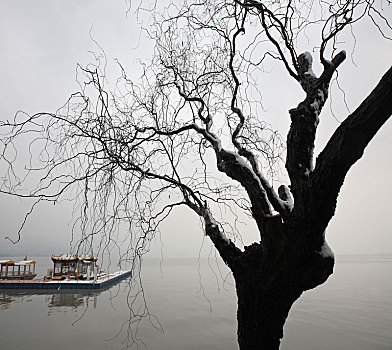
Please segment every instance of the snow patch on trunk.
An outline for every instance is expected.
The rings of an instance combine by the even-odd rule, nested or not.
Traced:
[[[316,76],[313,71],[312,68],[313,59],[310,53],[306,51],[302,54],[304,58],[307,62],[308,66],[308,68],[306,72],[303,73],[306,75],[308,75],[313,77],[316,78]]]
[[[324,242],[324,243],[322,247],[321,246],[321,251],[319,252],[322,257],[326,259],[327,258],[334,258],[334,254],[329,246],[326,241],[325,239]]]

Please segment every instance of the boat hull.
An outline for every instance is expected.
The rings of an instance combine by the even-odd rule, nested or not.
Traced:
[[[25,274],[27,275],[10,276],[2,276],[0,279],[3,280],[32,280],[35,276],[36,278],[37,274]]]
[[[96,279],[98,280],[69,280],[55,281],[51,280],[47,281],[41,280],[0,280],[0,289],[56,289],[60,290],[67,289],[100,289],[106,287],[130,276],[132,271],[128,270],[129,271],[119,271],[115,273],[107,275],[107,277]]]

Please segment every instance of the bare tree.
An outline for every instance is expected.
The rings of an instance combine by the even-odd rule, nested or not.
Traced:
[[[335,211],[338,194],[349,169],[361,157],[366,146],[392,113],[392,69],[388,70],[379,83],[359,107],[342,122],[315,161],[313,153],[319,117],[328,97],[331,81],[337,77],[337,70],[347,57],[339,36],[362,20],[372,22],[388,41],[391,28],[383,8],[390,5],[389,1],[336,0],[315,2],[238,0],[228,1],[199,1],[135,6],[139,16],[151,16],[145,32],[155,43],[153,58],[142,66],[143,74],[137,82],[127,76],[126,69],[118,62],[121,73],[114,89],[106,88],[105,56],[97,56],[96,63],[79,68],[80,91],[71,96],[65,106],[54,113],[40,113],[30,116],[19,112],[13,121],[1,123],[2,161],[8,168],[0,192],[43,201],[56,202],[66,197],[75,200],[83,241],[90,244],[95,236],[100,237],[102,244],[121,244],[122,232],[127,231],[127,255],[132,259],[145,253],[161,222],[178,206],[185,206],[200,217],[204,230],[233,274],[238,297],[238,338],[240,349],[278,349],[283,335],[283,325],[292,305],[304,291],[324,283],[333,271],[334,257],[325,240],[325,231]],[[276,131],[262,119],[263,110],[258,84],[265,62],[277,61],[305,93],[305,98],[289,111],[290,128],[285,145]],[[260,234],[260,240],[241,250],[236,222],[241,211],[254,220]],[[15,167],[19,141],[28,139],[30,160],[19,173]],[[274,189],[280,162],[285,159],[288,184]],[[321,63],[322,72],[317,76],[312,69],[313,58]],[[296,47],[303,46],[304,38],[308,38],[309,52],[299,53]],[[307,34],[319,32],[317,44]]]

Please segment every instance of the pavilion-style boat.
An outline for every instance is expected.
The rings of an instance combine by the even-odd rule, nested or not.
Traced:
[[[52,260],[54,264],[53,269],[48,270],[48,279],[56,280],[73,279],[88,280],[92,279],[96,280],[98,275],[100,271],[99,266],[96,264],[97,258],[91,255],[76,255],[78,254],[70,255],[64,254],[58,256],[52,255]]]
[[[0,272],[0,279],[9,280],[31,280],[37,275],[35,272],[35,267],[36,261],[32,260],[27,260],[27,258],[24,260],[19,262],[15,262],[9,259],[7,260],[0,260],[1,269]]]

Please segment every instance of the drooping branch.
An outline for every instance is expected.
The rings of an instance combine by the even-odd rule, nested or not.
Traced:
[[[230,102],[228,106],[232,112],[238,119],[231,137],[232,142],[237,152],[230,151],[224,148],[221,139],[212,129],[214,117],[209,111],[208,104],[211,100],[212,90],[205,90],[200,86],[194,87],[188,82],[187,71],[183,72],[179,67],[175,65],[177,58],[172,57],[171,53],[164,48],[160,48],[161,59],[168,74],[162,74],[165,78],[165,86],[174,86],[179,95],[190,108],[195,111],[192,124],[188,127],[196,131],[200,137],[209,143],[214,149],[219,170],[242,185],[246,191],[252,204],[252,212],[259,222],[259,228],[264,215],[272,213],[270,203],[280,212],[286,208],[267,181],[260,172],[255,156],[239,142],[239,138],[246,119],[242,110],[238,104],[239,98],[239,89],[241,84],[234,65],[234,60],[236,52],[236,40],[239,34],[243,32],[244,17],[240,26],[234,33],[231,40],[228,34],[222,32],[210,25],[211,30],[215,31],[229,43],[229,54],[228,65],[230,73],[225,79],[230,78],[228,82],[232,87]],[[213,76],[217,74],[216,70],[209,73],[202,73],[206,76],[210,73],[211,85],[215,84],[219,79]]]
[[[221,141],[217,135],[211,131],[211,125],[212,115],[205,118],[201,117],[206,104],[202,98],[187,95],[178,84],[175,84],[180,95],[187,103],[198,103],[200,107],[198,109],[198,116],[205,126],[204,128],[194,123],[187,128],[192,128],[209,142],[215,151],[218,167],[219,170],[231,178],[239,182],[246,190],[252,203],[253,213],[260,218],[267,214],[272,214],[265,187],[271,194],[273,190],[259,172],[255,172],[257,168],[255,159],[251,153],[243,148],[236,139],[237,136],[245,119],[240,108],[234,106],[237,94],[239,83],[237,78],[235,91],[231,105],[233,109],[240,119],[236,129],[232,136],[232,140],[234,144],[239,150],[239,154],[223,149]],[[252,166],[250,167],[241,156],[243,156],[250,161]],[[274,198],[278,197],[274,193]],[[233,71],[234,78],[236,77]]]
[[[288,14],[293,12],[289,10],[292,9],[290,1],[286,8],[281,8],[282,12],[278,11],[274,12],[262,2],[254,0],[237,1],[236,2],[249,10],[253,10],[260,15],[260,23],[268,39],[276,49],[280,58],[284,64],[287,71],[295,80],[299,80],[295,71],[297,70],[297,58],[292,39],[293,32],[288,29],[287,24],[291,22],[288,18]],[[286,57],[285,51],[288,51],[289,58]]]
[[[319,53],[319,57],[320,61],[326,70],[331,64],[331,62],[325,58],[325,54],[328,44],[332,43],[332,51],[335,51],[336,44],[339,34],[348,26],[360,18],[373,6],[372,2],[352,1],[348,1],[341,3],[331,4],[328,9],[330,14],[323,25],[322,34],[322,40]],[[356,12],[360,12],[358,16]]]

